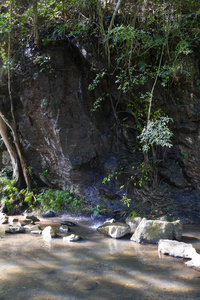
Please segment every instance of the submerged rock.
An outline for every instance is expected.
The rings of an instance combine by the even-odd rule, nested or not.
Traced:
[[[136,229],[134,233],[131,238],[131,240],[136,242],[139,243],[157,243],[161,239],[165,239],[174,240],[172,239],[180,240],[182,235],[182,224],[179,220],[172,222],[163,221],[157,220],[148,220],[144,217]]]
[[[131,229],[129,225],[121,222],[112,223],[108,222],[98,227],[97,230],[99,232],[107,235],[113,238],[120,238],[131,232]]]
[[[33,234],[41,234],[42,232],[42,231],[39,225],[31,225],[33,226],[29,225],[25,225],[24,227],[26,230],[27,231]]]
[[[78,226],[76,224],[70,221],[64,220],[59,223],[62,225],[72,226],[70,227],[74,226]]]
[[[24,219],[19,219],[19,224],[22,226],[24,226],[32,223],[32,220],[31,219],[23,218]]]
[[[19,224],[15,226],[13,225],[8,225],[8,226],[5,231],[5,233],[9,233],[13,234],[18,233],[26,233],[26,231],[24,227],[19,225]]]
[[[79,236],[74,234],[72,234],[69,236],[63,237],[63,241],[74,242],[82,240],[83,239]]]
[[[69,227],[66,225],[64,225],[60,227],[59,230],[61,233],[65,233],[69,231]]]
[[[161,239],[158,244],[158,251],[159,255],[160,253],[176,257],[189,258],[193,258],[196,253],[196,249],[190,244],[189,244],[182,242],[165,239]]]

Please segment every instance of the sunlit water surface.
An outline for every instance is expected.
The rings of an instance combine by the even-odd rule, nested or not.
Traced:
[[[82,236],[84,240],[80,242],[63,242],[62,237],[45,241],[41,235],[21,234],[4,234],[7,225],[0,225],[0,233],[3,237],[0,241],[0,300],[46,299],[50,300],[71,299],[119,300],[138,299],[163,299],[167,300],[180,299],[200,299],[200,269],[188,267],[183,263],[187,260],[165,256],[158,258],[157,245],[139,245],[127,239],[114,239],[104,236],[96,231],[97,224],[85,219],[71,219],[65,215],[61,218],[42,219],[41,223],[43,228],[48,225],[59,226],[61,220],[66,219],[76,222],[78,226],[71,228],[71,232]],[[188,225],[184,229],[182,241],[192,243],[200,254],[200,226]]]

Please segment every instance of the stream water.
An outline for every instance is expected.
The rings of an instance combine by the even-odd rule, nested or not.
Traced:
[[[0,300],[6,300],[43,299],[54,300],[68,299],[72,300],[81,299],[108,300],[149,299],[163,299],[167,300],[180,299],[200,299],[200,269],[186,267],[184,259],[167,256],[158,257],[157,245],[139,245],[127,239],[112,239],[101,234],[96,231],[97,224],[90,220],[84,219],[71,219],[65,215],[61,218],[42,219],[41,224],[43,228],[48,225],[58,227],[61,220],[70,220],[78,224],[71,228],[71,232],[82,236],[84,240],[79,242],[63,242],[62,237],[45,241],[41,235],[21,234],[4,234],[7,225],[0,225],[0,233],[3,237],[0,241]],[[200,254],[200,226],[188,225],[184,228],[182,241],[191,243]]]

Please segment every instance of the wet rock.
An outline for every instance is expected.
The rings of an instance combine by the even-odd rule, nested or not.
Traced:
[[[23,218],[24,219],[20,219],[18,220],[21,226],[24,226],[32,223],[32,220],[31,219]]]
[[[38,234],[38,235],[42,234],[42,230],[38,229],[34,229],[36,230],[31,230],[30,233],[33,234]]]
[[[137,227],[141,221],[143,219],[140,217],[130,217],[126,219],[126,224],[128,224],[131,228],[132,229],[138,228]]]
[[[56,235],[55,230],[51,227],[53,226],[47,226],[47,228],[46,226],[42,232],[42,236],[45,238],[51,238],[49,239],[56,237]]]
[[[63,237],[63,241],[72,242],[76,242],[81,240],[83,239],[79,236],[74,234],[72,234],[69,236]]]
[[[42,215],[43,218],[48,218],[55,217],[55,213],[52,211],[50,211]]]
[[[172,239],[180,240],[182,235],[182,224],[179,220],[177,221],[171,222],[156,220],[148,220],[144,217],[136,229],[134,233],[131,238],[131,240],[136,242],[139,243],[157,243],[161,239],[167,239],[174,240]]]
[[[41,227],[39,225],[35,225],[29,226],[31,225],[25,225],[24,227],[26,231],[31,233],[34,234],[41,234],[42,232]]]
[[[26,219],[30,219],[33,223],[37,222],[41,222],[40,221],[36,216],[32,215],[30,216],[26,216]]]
[[[107,219],[104,223],[104,224],[109,223],[114,223],[115,221],[115,219],[113,218],[111,219]]]
[[[107,235],[113,238],[120,238],[130,233],[131,231],[131,229],[129,225],[121,222],[112,223],[108,222],[98,227],[97,230],[99,232]]]
[[[76,224],[70,221],[64,220],[59,223],[62,225],[72,226],[70,227],[74,226],[78,226]]]
[[[5,231],[5,233],[9,233],[13,234],[18,233],[26,233],[26,231],[24,227],[19,225],[14,226],[12,225],[8,225],[8,226]]]
[[[193,258],[196,253],[196,249],[190,244],[185,243],[177,241],[169,240],[165,239],[161,239],[158,244],[158,251],[159,255],[160,253],[176,257],[189,258]]]
[[[69,227],[66,225],[64,225],[60,227],[59,230],[61,233],[65,233],[69,231]]]

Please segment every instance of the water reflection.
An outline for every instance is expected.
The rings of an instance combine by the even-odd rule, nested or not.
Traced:
[[[88,224],[88,220],[77,219],[76,222],[78,226],[71,228],[70,234],[74,233],[82,236],[85,240],[79,243],[64,243],[62,238],[44,240],[42,236],[38,236],[27,234],[6,235],[0,242],[0,274],[1,286],[0,299],[8,300],[39,299],[57,300],[64,299],[91,299],[95,300],[130,299],[167,299],[174,300],[179,298],[184,299],[200,299],[200,293],[199,289],[200,279],[200,269],[190,268],[184,265],[184,260],[166,256],[159,260],[156,245],[140,245],[126,239],[121,239],[117,240],[106,237],[96,231],[94,224]],[[200,228],[190,225],[185,228],[183,240],[193,240],[192,245],[200,252]],[[42,227],[49,225],[58,227],[59,223],[59,219],[53,219],[52,223],[48,220],[43,220]],[[5,224],[0,227],[0,233],[4,232]]]

